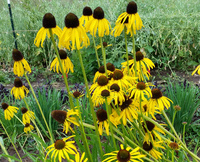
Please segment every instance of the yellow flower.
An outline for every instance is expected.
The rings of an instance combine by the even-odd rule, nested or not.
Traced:
[[[113,100],[115,105],[120,104],[118,105],[123,105],[121,104],[125,101],[125,97],[123,96],[125,96],[124,91],[120,88],[118,84],[115,83],[111,85],[110,88],[111,92],[110,95]]]
[[[139,151],[138,152],[139,148],[139,147],[136,148],[131,151],[130,152],[131,148],[129,147],[127,147],[126,150],[122,144],[120,146],[120,150],[114,151],[110,153],[105,154],[104,156],[110,156],[108,157],[104,160],[101,162],[113,162],[111,161],[120,162],[143,162],[143,160],[141,158],[145,157],[145,155],[141,155]]]
[[[157,107],[158,107],[160,111],[163,111],[164,109],[165,106],[167,109],[170,107],[170,102],[173,103],[173,101],[166,97],[162,95],[162,93],[159,89],[155,88],[150,92],[152,92],[152,96],[150,100],[149,101],[150,108]]]
[[[117,123],[118,122],[122,119],[123,124],[126,125],[127,123],[127,119],[131,121],[132,123],[133,121],[133,119],[138,119],[137,108],[134,100],[126,96],[125,95],[125,100],[119,107],[121,110],[119,117],[116,118]]]
[[[23,113],[22,117],[22,121],[24,124],[28,123],[32,122],[30,121],[35,119],[34,112],[30,111],[24,107],[22,107],[21,109],[22,115]]]
[[[103,47],[105,48],[111,46],[113,45],[111,44],[109,44],[109,45],[105,42],[103,42]],[[100,44],[96,46],[96,48],[97,50],[101,48],[101,44]]]
[[[69,71],[70,69],[72,73],[74,72],[73,67],[74,67],[71,61],[67,55],[67,53],[63,50],[59,50],[59,53],[62,65],[64,72],[65,73],[69,73]],[[57,57],[52,61],[50,68],[50,72],[53,68],[54,73],[56,69],[57,74],[58,72],[59,74],[59,70],[62,74],[60,63],[59,65],[59,61]]]
[[[71,123],[77,126],[79,126],[79,125],[76,120],[76,117],[72,116],[75,115],[79,116],[78,110],[72,111],[74,110],[61,111],[63,110],[53,110],[51,114],[54,119],[58,122],[62,124],[63,124],[63,133],[65,130],[66,135],[68,133],[69,129],[74,133],[74,132],[71,126],[70,127]]]
[[[24,58],[22,53],[18,50],[17,49],[13,49],[12,56],[13,56],[14,64],[13,71],[15,75],[19,76],[19,77],[24,75],[24,69],[30,73],[31,73],[31,69],[28,63]]]
[[[23,99],[29,92],[29,90],[23,85],[21,80],[18,78],[17,77],[14,81],[14,86],[11,90],[11,94],[13,94],[16,100],[17,99]]]
[[[80,90],[76,89],[78,90],[72,91],[72,93],[70,93],[70,95],[77,99],[83,97],[84,95],[84,93]]]
[[[115,26],[111,33],[113,35],[114,32],[114,37],[120,36],[122,32],[126,26],[128,22],[128,16],[124,22],[124,19],[123,19],[117,23],[115,23]],[[132,35],[133,31],[129,31],[131,32],[131,37]],[[129,34],[127,32],[126,30],[126,34]]]
[[[81,25],[79,24],[79,20],[77,16],[75,14],[71,13],[69,13],[65,18],[65,26],[62,33],[60,38],[59,41],[59,47],[63,47],[66,48],[70,50],[78,49],[78,50],[84,47],[87,47],[90,43],[89,39],[86,33],[85,28]],[[71,41],[71,45],[70,43]]]
[[[93,17],[86,25],[86,31],[90,31],[90,34],[96,37],[96,33],[98,28],[98,35],[99,37],[103,37],[105,35],[103,34],[108,35],[109,35],[109,27],[111,28],[110,24],[108,20],[104,18],[104,12],[102,8],[101,7],[97,7],[94,11],[93,13]]]
[[[108,136],[109,134],[109,127],[107,113],[104,109],[98,109],[96,113],[98,121],[96,122],[99,124],[98,129],[100,135],[102,135],[103,131],[103,125],[105,127],[106,133]]]
[[[194,71],[193,70],[192,75],[193,75],[197,72],[200,76],[200,65],[198,65]]]
[[[17,111],[19,108],[12,106],[7,105],[9,104],[3,103],[1,104],[4,111],[4,116],[6,120],[11,120],[12,117],[13,119],[14,113],[17,113]]]
[[[90,7],[86,6],[85,8],[84,6],[83,13],[83,14],[81,18],[79,19],[80,25],[85,26],[86,26],[87,23],[93,18],[92,13],[92,9]]]
[[[69,156],[69,154],[74,155],[77,153],[77,150],[74,144],[76,142],[74,141],[66,141],[73,137],[76,135],[72,135],[74,136],[71,136],[67,138],[65,138],[58,140],[54,143],[46,148],[46,151],[48,151],[46,155],[45,160],[46,160],[48,155],[52,152],[51,157],[51,162],[54,158],[54,162],[55,162],[57,158],[59,162],[62,162],[62,158],[65,159],[67,158],[67,162],[68,160],[72,161],[71,160]]]
[[[122,13],[118,18],[116,22],[116,25],[120,25],[120,23],[122,24],[126,23],[125,24],[127,28],[127,33],[131,32],[131,37],[134,29],[134,34],[136,34],[136,30],[140,30],[143,26],[144,27],[141,19],[138,13],[137,12],[137,4],[135,2],[131,1],[127,6],[126,12]],[[117,33],[116,36],[118,36],[122,33],[119,32],[122,30],[122,26],[118,27],[119,29],[118,35]]]
[[[41,41],[41,47],[43,47],[43,43],[47,35],[48,37],[49,39],[50,37],[49,29],[51,28],[52,30],[52,34],[56,34],[59,38],[61,36],[62,30],[63,29],[61,29],[56,25],[56,21],[54,16],[50,13],[46,13],[43,18],[43,26],[38,32],[34,41],[34,43],[38,48],[39,46]]]
[[[86,152],[83,152],[81,158],[78,151],[77,154],[75,156],[75,162],[87,162],[88,161],[88,157],[87,159],[86,157],[84,161],[85,153]]]
[[[154,157],[154,158],[158,159],[162,159],[161,154],[162,156],[162,153],[156,150],[159,148],[166,149],[159,143],[163,143],[163,141],[157,141],[157,142],[153,140],[153,144],[150,142],[148,142],[144,141],[143,145],[143,149],[148,152],[150,152],[148,153]]]
[[[26,123],[24,128],[24,132],[28,134],[30,132],[35,128],[29,123]]]

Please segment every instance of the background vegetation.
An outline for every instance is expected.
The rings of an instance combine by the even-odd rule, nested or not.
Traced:
[[[200,36],[200,6],[198,5],[198,1],[192,0],[176,0],[159,0],[161,1],[153,0],[141,0],[136,2],[138,6],[138,11],[143,21],[145,27],[136,34],[136,45],[138,49],[143,49],[147,55],[157,66],[159,68],[165,69],[170,68],[170,69],[193,70],[195,66],[200,63]],[[126,6],[129,1],[121,0],[101,0],[103,1],[81,0],[77,1],[63,0],[58,1],[56,0],[12,0],[11,4],[15,28],[17,35],[18,50],[22,51],[32,68],[36,67],[38,69],[49,67],[50,64],[54,57],[54,52],[50,41],[45,41],[44,48],[37,48],[33,43],[37,32],[42,26],[42,18],[45,13],[50,12],[56,17],[57,25],[63,28],[64,26],[64,17],[70,12],[74,12],[80,19],[84,5],[85,6],[90,6],[93,10],[100,5],[104,10],[105,14],[105,18],[109,20],[113,29],[116,20],[119,15],[126,10]],[[8,8],[6,0],[1,0],[0,5],[0,66],[6,70],[13,65],[11,52],[14,47],[14,41],[12,33]],[[121,48],[124,47],[123,34],[122,36],[115,38],[111,36],[104,38],[108,43],[113,44],[112,48],[107,48],[107,55],[108,61],[114,63],[116,67],[120,67],[120,63],[124,60],[124,50]],[[91,41],[91,47],[87,48],[83,53],[85,63],[89,59],[87,63],[86,73],[88,74],[88,79],[92,78],[92,75],[97,71],[97,66],[94,49],[92,49],[93,44]],[[76,79],[81,80],[82,75],[78,74],[72,74],[71,82],[75,82]],[[76,63],[76,58],[71,57],[70,53],[69,55],[75,65],[75,72],[79,71],[80,67]],[[99,55],[101,59],[101,52],[99,49]],[[96,44],[100,43],[97,40]]]

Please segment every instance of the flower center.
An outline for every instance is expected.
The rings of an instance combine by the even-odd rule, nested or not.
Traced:
[[[105,90],[102,91],[101,94],[102,97],[106,97],[110,96],[110,92],[109,91],[105,89]]]
[[[139,82],[137,85],[137,89],[142,90],[144,90],[146,88],[146,84],[142,82]]]
[[[160,99],[158,98],[162,97],[162,93],[159,89],[155,88],[153,89],[152,89],[151,93],[152,91],[152,98],[155,99]]]
[[[100,19],[99,20],[104,18],[104,12],[102,8],[101,7],[97,7],[94,11],[93,13],[93,17],[96,19]]]
[[[113,90],[119,92],[120,90],[120,86],[119,88],[118,84],[113,84],[110,86],[110,90]]]
[[[65,18],[65,26],[68,28],[75,28],[79,26],[79,21],[78,17],[74,14],[73,13],[69,13]]]
[[[83,15],[86,16],[91,16],[92,14],[92,9],[90,7],[86,6],[87,7],[84,7],[83,11]]]
[[[155,125],[149,121],[146,121],[147,128],[150,132],[151,131],[154,129]],[[143,122],[143,126],[146,133],[147,132],[146,128]]]
[[[9,105],[5,103],[3,103],[1,104],[3,109],[6,110],[7,109]]]
[[[113,72],[115,69],[115,67],[112,63],[108,63],[106,64],[107,70],[109,70]]]
[[[105,73],[105,69],[104,66],[100,66],[98,70],[100,74],[101,73]]]
[[[18,78],[17,77],[14,81],[14,86],[18,88],[23,86],[23,85],[22,81]]]
[[[137,51],[136,54],[136,61],[139,61],[143,59],[144,57],[144,56],[141,51]]]
[[[103,75],[99,77],[97,82],[99,86],[104,86],[108,84],[108,78],[105,76]]]
[[[21,109],[22,114],[24,114],[29,110],[27,108],[23,107]]]
[[[26,122],[25,127],[29,127],[30,125],[31,124],[27,123]]]
[[[151,151],[153,147],[152,143],[150,142],[149,144],[145,141],[143,145],[143,149],[146,151]]]
[[[129,107],[132,102],[132,99],[129,98],[125,100],[120,107],[121,107],[121,110],[123,110]],[[126,98],[126,97],[125,96],[125,98]]]
[[[129,2],[129,3],[127,7],[126,12],[129,14],[133,14],[137,13],[137,4],[133,1]]]
[[[65,147],[65,142],[62,140],[57,140],[55,143],[54,147],[56,148],[54,149],[61,150]]]
[[[63,58],[63,60],[67,58],[67,53],[63,50],[59,50],[59,55],[62,60]]]
[[[179,147],[177,143],[173,142],[172,141],[169,145],[170,148],[174,150],[177,150]]]
[[[81,94],[79,91],[75,91],[74,93],[73,91],[73,95],[76,99],[77,98],[82,95]]]
[[[123,78],[123,74],[121,70],[115,70],[113,74],[113,79],[115,80],[119,80]]]
[[[130,159],[130,152],[125,149],[120,150],[117,154],[117,158],[119,162],[128,162]]]
[[[67,116],[67,112],[65,111],[59,110],[55,110],[51,112],[51,116],[58,122],[62,124],[64,124],[65,120]]]
[[[43,18],[43,27],[46,28],[55,28],[56,26],[56,21],[54,16],[50,13],[46,13]]]
[[[146,103],[143,107],[145,112],[147,111],[147,106]]]
[[[21,61],[23,59],[23,55],[22,54],[19,50],[15,49],[13,49],[12,54],[13,60],[16,61]]]
[[[97,117],[99,121],[100,122],[104,121],[108,119],[107,116],[107,112],[103,109],[98,109],[96,113]]]

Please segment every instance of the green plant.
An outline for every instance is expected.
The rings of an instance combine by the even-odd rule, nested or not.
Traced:
[[[195,112],[195,110],[196,112],[200,105],[200,92],[199,88],[189,83],[185,80],[184,82],[177,82],[175,83],[170,80],[169,79],[166,86],[166,90],[164,94],[170,98],[173,102],[174,103],[170,105],[172,106],[166,111],[169,115],[169,117],[171,121],[173,120],[173,116],[176,110],[174,108],[175,104],[176,105],[180,106],[181,110],[179,111],[177,111],[174,121],[174,126],[177,132],[182,133],[183,129],[182,121],[183,122],[187,122],[186,128],[186,132],[187,132],[189,128],[193,117]]]

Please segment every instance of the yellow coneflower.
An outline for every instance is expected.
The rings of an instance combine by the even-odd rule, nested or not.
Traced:
[[[84,96],[84,93],[80,90],[75,90],[71,92],[70,95],[75,98],[80,98]]]
[[[92,100],[96,100],[96,98],[97,98],[101,95],[101,91],[107,89],[108,89],[109,83],[109,81],[107,77],[103,75],[99,77],[97,81],[98,82],[93,83],[90,88],[90,93],[92,93]]]
[[[108,20],[104,18],[104,12],[102,8],[101,7],[97,7],[94,11],[93,13],[93,17],[86,25],[86,31],[90,31],[90,34],[96,37],[96,33],[98,28],[98,35],[99,37],[103,37],[105,35],[103,34],[108,35],[109,35],[109,28],[111,28],[110,24]]]
[[[85,8],[84,6],[83,13],[83,14],[79,20],[80,24],[80,25],[85,26],[86,26],[86,25],[88,22],[89,21],[93,18],[92,13],[92,9],[90,7],[86,6]]]
[[[121,118],[123,123],[125,126],[127,123],[127,119],[131,121],[132,123],[133,121],[133,119],[138,119],[137,108],[134,100],[129,97],[125,96],[125,100],[119,107],[121,110],[119,117],[116,118],[116,121],[119,122],[120,122]]]
[[[71,61],[67,55],[66,51],[62,50],[59,50],[59,54],[61,61],[64,72],[65,73],[69,73],[69,69],[72,73],[74,72],[73,67],[74,67]],[[54,73],[56,69],[57,74],[58,72],[59,74],[59,70],[62,74],[60,63],[59,65],[59,61],[57,57],[52,61],[50,68],[50,72],[53,68]]]
[[[107,113],[104,109],[98,109],[96,113],[98,121],[96,122],[99,124],[98,129],[100,135],[102,135],[103,131],[103,125],[105,127],[106,133],[108,136],[109,134],[109,127]]]
[[[76,117],[74,115],[80,116],[79,115],[78,110],[73,111],[73,110],[64,111],[60,110],[54,110],[53,112],[52,110],[51,116],[58,122],[62,124],[63,124],[63,133],[65,130],[66,135],[68,133],[69,129],[74,133],[74,131],[70,125],[72,124],[70,123],[72,123],[77,126],[79,126],[79,125],[76,120]]]
[[[116,23],[115,22],[115,26],[111,33],[113,35],[114,32],[114,37],[120,36],[122,32],[126,26],[128,22],[128,16],[124,22],[124,19],[123,19],[120,21]],[[132,35],[133,31],[130,31],[132,37]],[[126,34],[128,34],[127,31]]]
[[[34,112],[28,110],[27,108],[23,107],[21,109],[22,115],[23,113],[22,117],[22,121],[24,124],[32,122],[30,121],[35,119]]]
[[[87,162],[88,161],[88,157],[87,159],[86,157],[84,161],[85,153],[84,151],[81,156],[81,158],[78,151],[77,154],[75,156],[75,162]]]
[[[194,71],[193,70],[192,75],[193,75],[197,72],[200,76],[200,65],[198,65]]]
[[[11,94],[14,95],[15,99],[23,99],[29,92],[29,90],[23,85],[22,81],[18,78],[17,77],[14,81],[14,86],[11,90]]]
[[[130,32],[132,36],[133,29],[134,30],[134,34],[136,34],[136,30],[140,30],[143,26],[144,27],[141,19],[138,13],[137,12],[137,4],[133,1],[132,1],[127,5],[126,12],[122,13],[118,18],[116,22],[116,24],[122,23],[120,24],[122,24],[126,23],[127,31],[128,34]],[[121,26],[120,31],[121,31],[123,26]]]
[[[156,137],[161,141],[161,135],[160,137],[159,133],[165,134],[165,132],[163,131],[151,122],[149,121],[145,121],[145,122],[144,124],[143,122],[143,127],[145,131],[145,137],[144,141],[148,142],[150,139],[151,138],[152,139]],[[149,132],[149,133],[147,131],[145,125],[146,122],[146,124],[147,128]],[[151,137],[149,137],[149,134],[150,134]]]
[[[29,123],[26,123],[24,127],[24,132],[28,134],[30,132],[35,128]]]
[[[158,107],[160,111],[163,111],[165,106],[167,109],[170,107],[170,102],[173,103],[173,101],[166,97],[162,95],[162,93],[158,88],[154,88],[153,90],[152,88],[151,94],[152,92],[152,96],[150,100],[149,99],[149,104],[151,108],[156,107]]]
[[[111,44],[107,44],[107,42],[103,42],[103,47],[105,48],[111,46],[113,45]],[[96,48],[97,50],[101,48],[101,44],[100,44],[96,46]]]
[[[12,54],[12,55],[14,62],[13,70],[14,74],[20,77],[21,76],[23,76],[25,71],[29,71],[27,72],[31,73],[31,69],[28,63],[24,58],[22,53],[18,50],[17,49],[13,49]]]
[[[144,141],[143,145],[143,149],[148,152],[150,152],[148,153],[154,157],[154,158],[158,159],[162,159],[162,153],[156,150],[159,148],[165,149],[162,145],[161,147],[161,143],[163,143],[163,141],[157,141],[157,142],[153,140],[152,139],[153,144],[150,142],[148,142]]]
[[[150,114],[151,116],[154,120],[156,120],[155,113],[160,114],[159,108],[155,107],[150,107],[149,102],[148,100],[144,101],[142,103],[142,111],[144,115],[148,117]],[[138,106],[139,108],[139,105]]]
[[[46,161],[47,157],[50,153],[52,153],[51,156],[51,161],[54,160],[54,162],[56,161],[57,158],[57,161],[62,162],[62,159],[65,159],[71,161],[70,156],[69,158],[69,154],[74,155],[77,153],[77,150],[74,144],[76,142],[74,141],[66,141],[73,137],[76,135],[72,135],[74,136],[70,136],[67,138],[65,138],[58,140],[54,143],[46,148],[46,151],[48,151],[45,158]]]
[[[151,97],[152,96],[151,94],[151,90],[148,85],[148,83],[140,82],[136,83],[138,84],[134,84],[131,88],[130,87],[128,91],[130,92],[130,97],[133,97],[134,95],[134,99],[138,100],[142,99],[140,100],[144,101]]]
[[[129,76],[125,74],[123,74],[123,72],[121,70],[117,69],[115,69],[112,75],[112,79],[110,81],[111,84],[118,84],[122,90],[130,88],[132,85],[136,80],[136,78]]]
[[[120,104],[118,105],[122,105],[122,104],[125,100],[124,94],[125,95],[123,90],[120,88],[118,84],[115,83],[111,85],[110,88],[111,92],[110,95],[113,100],[115,105]]]
[[[69,50],[80,49],[84,47],[87,47],[90,43],[89,39],[86,33],[85,28],[81,25],[80,25],[78,17],[74,14],[73,13],[69,13],[65,18],[65,26],[59,40],[59,47],[63,47],[68,49]]]
[[[41,41],[41,47],[43,47],[43,43],[47,35],[48,37],[49,39],[50,37],[49,28],[53,29],[52,30],[52,33],[57,35],[59,37],[61,36],[62,30],[63,29],[61,29],[56,25],[56,21],[54,16],[50,13],[46,13],[43,18],[43,26],[38,32],[34,41],[34,43],[38,48],[40,44]]]
[[[130,152],[131,148],[130,147],[124,148],[124,147],[121,143],[120,148],[120,150],[114,151],[110,153],[105,154],[104,156],[110,156],[108,157],[104,160],[101,162],[113,162],[111,161],[120,162],[143,162],[142,158],[146,156],[145,155],[141,155],[139,151],[137,151],[141,148],[138,147],[134,149],[131,151]]]
[[[1,104],[4,111],[4,116],[6,120],[11,120],[12,117],[13,119],[14,113],[17,113],[17,111],[19,108],[12,106],[7,105],[9,104],[3,103]]]

